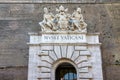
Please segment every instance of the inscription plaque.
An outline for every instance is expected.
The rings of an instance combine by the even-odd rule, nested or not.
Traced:
[[[42,37],[41,43],[85,43],[86,41],[86,35],[84,34],[78,34],[80,35],[72,34],[46,34],[42,35],[41,39]]]

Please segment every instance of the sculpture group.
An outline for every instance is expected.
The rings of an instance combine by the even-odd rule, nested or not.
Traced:
[[[57,9],[55,10],[59,13],[55,15],[53,15],[53,14],[49,12],[47,8],[44,8],[44,18],[42,22],[39,22],[39,23],[41,27],[42,31],[67,31],[65,30],[69,31],[73,31],[86,32],[86,29],[87,25],[84,21],[83,16],[81,13],[81,8],[77,8],[77,10],[75,10],[72,14],[72,15],[67,13],[68,9],[66,9],[62,6],[60,6],[59,9]]]

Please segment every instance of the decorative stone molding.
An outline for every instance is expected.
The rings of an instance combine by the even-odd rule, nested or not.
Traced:
[[[43,40],[42,39],[44,35],[52,35],[56,36],[57,33],[57,36],[60,32],[56,33],[58,32],[51,33],[53,32],[46,32],[42,34],[38,34],[34,33],[30,34],[30,43],[28,44],[33,44],[28,46],[30,46],[32,50],[32,51],[30,55],[35,57],[35,56],[37,57],[33,59],[36,61],[38,61],[38,62],[36,65],[35,63],[36,67],[35,69],[39,69],[39,71],[38,76],[35,71],[34,75],[35,73],[38,77],[37,76],[35,80],[47,80],[45,79],[50,80],[50,79],[54,80],[54,75],[52,77],[48,75],[50,75],[54,73],[50,73],[55,71],[55,67],[53,71],[52,70],[52,66],[57,63],[58,65],[57,61],[61,60],[59,61],[65,60],[63,61],[69,60],[74,63],[74,64],[77,68],[78,73],[78,80],[80,79],[80,80],[84,79],[89,80],[94,80],[94,77],[92,73],[95,73],[90,71],[94,71],[94,67],[99,66],[101,66],[101,58],[100,53],[101,55],[100,49],[100,45],[99,40],[98,38],[99,34],[89,34],[91,35],[84,33],[79,33],[79,32],[75,35],[81,35],[81,34],[85,36],[85,43],[80,42],[76,40],[74,42],[70,43],[63,43],[59,41],[57,43],[53,38],[52,42],[46,42]],[[72,35],[76,33],[70,32],[69,31],[69,35]],[[101,69],[97,71],[102,75],[102,72],[101,74],[102,66]],[[95,66],[96,62],[92,60],[98,59],[96,60],[98,61],[97,64]],[[62,34],[62,35],[66,35],[64,31]],[[102,76],[101,77],[99,80],[102,80]],[[29,63],[31,63],[31,64],[35,61],[33,61]],[[92,45],[90,44],[91,42],[92,44]],[[32,49],[33,46],[34,49]],[[36,47],[37,49],[34,48]],[[37,58],[38,60],[35,59]],[[50,38],[49,40],[51,40]],[[36,56],[35,54],[36,52]],[[97,56],[98,55],[100,56]],[[81,75],[83,76],[80,76]]]
[[[67,63],[71,64],[75,68],[77,75],[77,80],[103,80],[102,73],[102,66],[100,46],[101,44],[99,41],[99,34],[97,33],[92,34],[88,34],[86,30],[87,30],[86,24],[83,19],[81,12],[81,10],[79,7],[72,15],[72,16],[76,16],[75,19],[79,16],[80,20],[84,22],[83,23],[85,27],[84,29],[80,28],[81,24],[76,21],[72,20],[72,24],[74,24],[75,25],[70,25],[68,24],[70,20],[71,16],[70,14],[66,13],[68,9],[67,9],[62,6],[60,6],[59,9],[56,9],[59,13],[54,16],[52,13],[48,13],[47,8],[44,8],[45,13],[43,21],[39,23],[43,29],[42,30],[40,33],[32,33],[28,34],[30,35],[29,50],[29,65],[28,80],[55,80],[55,72],[59,65],[63,63]],[[60,18],[64,18],[63,23],[62,20]],[[73,27],[73,31],[71,28],[69,27]],[[80,15],[76,15],[78,14],[79,11]],[[56,21],[56,25],[55,23]]]

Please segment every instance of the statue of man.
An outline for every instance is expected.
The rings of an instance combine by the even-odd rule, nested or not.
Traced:
[[[49,30],[47,31],[52,30],[54,29],[54,22],[53,24],[54,18],[54,16],[51,12],[50,14],[48,10],[45,6],[44,11],[44,18],[42,22],[39,22],[40,25],[42,29],[42,31],[46,31]]]
[[[68,30],[68,28],[69,24],[68,26],[69,20],[69,15],[65,13],[69,10],[68,9],[64,9],[63,5],[62,7],[61,5],[58,10],[57,8],[56,11],[60,12],[57,14],[56,13],[55,19],[57,23],[57,27],[58,26],[60,30]]]
[[[87,24],[85,23],[83,19],[83,15],[81,13],[81,8],[77,8],[76,12],[75,10],[74,13],[72,15],[70,23],[71,21],[72,25],[72,26],[74,29],[74,31],[76,27],[79,31],[80,31],[86,28]]]

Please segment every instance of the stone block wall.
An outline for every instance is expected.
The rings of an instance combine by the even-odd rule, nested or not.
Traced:
[[[77,7],[81,7],[83,16],[85,20],[85,21],[88,25],[88,33],[100,32],[101,33],[100,38],[100,42],[102,43],[101,50],[102,48],[103,66],[104,80],[119,80],[120,78],[119,73],[120,75],[120,71],[119,67],[120,65],[115,65],[115,60],[116,60],[120,59],[120,9],[120,5],[119,0],[91,0],[84,2],[86,1],[80,0],[72,0],[66,1],[60,0],[56,1],[38,0],[0,0],[0,50],[0,80],[27,80],[27,76],[28,56],[28,47],[27,42],[29,41],[29,37],[28,32],[37,32],[40,30],[40,26],[38,24],[39,21],[42,21],[43,17],[43,8],[46,7],[54,14],[56,13],[55,9],[57,6],[57,8],[61,5],[62,5],[70,10],[68,12],[72,14],[72,13]],[[89,1],[93,1],[94,2],[89,2]]]

